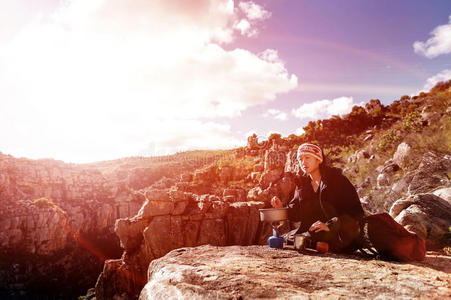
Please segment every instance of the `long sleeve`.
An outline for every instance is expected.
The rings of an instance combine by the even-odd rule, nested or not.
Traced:
[[[340,214],[346,214],[358,221],[364,216],[364,212],[358,195],[355,188],[349,180],[345,176],[341,176],[342,178],[341,182],[343,189],[342,188],[343,193],[341,197],[343,202],[344,202],[341,208]]]
[[[290,221],[297,222],[301,221],[301,217],[300,192],[300,188],[297,186],[295,190],[294,195],[291,201],[289,202],[288,207],[288,217]]]

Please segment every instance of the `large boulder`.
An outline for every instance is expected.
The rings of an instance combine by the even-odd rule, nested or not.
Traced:
[[[447,201],[451,204],[451,187],[445,187],[447,188],[442,188],[434,191],[433,194]]]
[[[408,193],[411,195],[415,194],[420,193],[428,192],[441,186],[445,187],[451,185],[451,181],[449,177],[448,177],[451,172],[451,156],[447,155],[441,156],[432,152],[428,152],[423,155],[420,165],[416,171],[414,176],[411,181],[408,188]]]
[[[409,163],[409,156],[411,152],[411,146],[404,142],[400,144],[399,144],[396,151],[393,156],[393,161],[403,169],[407,167]]]
[[[390,215],[399,223],[407,229],[415,232],[426,240],[427,248],[434,248],[443,247],[444,240],[449,232],[449,228],[451,224],[451,205],[450,203],[435,195],[431,194],[417,194],[395,202],[390,209]]]
[[[139,300],[162,299],[335,299],[414,299],[418,298],[437,299],[449,298],[451,279],[451,262],[447,257],[440,255],[427,255],[423,262],[412,264],[401,264],[376,260],[368,260],[360,257],[331,254],[304,253],[288,250],[271,249],[266,246],[258,246],[242,247],[238,246],[224,247],[203,246],[195,248],[185,248],[174,250],[162,258],[152,261],[148,269],[148,282],[140,294]]]

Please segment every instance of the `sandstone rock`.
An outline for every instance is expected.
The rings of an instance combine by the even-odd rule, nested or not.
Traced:
[[[212,201],[209,209],[205,214],[205,219],[215,219],[224,218],[226,215],[228,211],[229,205],[229,203],[221,201]]]
[[[261,201],[262,199],[262,195],[263,191],[261,187],[255,187],[250,190],[249,191],[247,196],[247,200],[250,201]]]
[[[449,187],[440,189],[434,191],[433,194],[447,201],[451,204],[451,187]]]
[[[184,214],[188,206],[189,202],[187,201],[178,201],[174,203],[174,208],[171,213],[173,215],[180,215]]]
[[[393,161],[402,168],[406,168],[407,165],[408,167],[409,160],[409,156],[411,152],[411,146],[404,142],[400,144],[399,144],[396,151],[393,156]]]
[[[284,169],[272,169],[268,171],[265,171],[262,175],[260,179],[259,184],[263,189],[265,189],[270,185],[268,184],[273,183],[277,181],[282,178],[284,171]]]
[[[133,276],[133,271],[130,270],[130,266],[126,265],[122,260],[107,260],[104,265],[104,268],[101,275],[98,279],[95,290],[96,299],[128,299],[132,295],[136,295],[137,291],[130,285],[131,281],[128,279]]]
[[[144,239],[147,247],[151,249],[153,256],[157,258],[162,256],[174,249],[179,248],[184,246],[182,221],[180,216],[155,216],[145,230],[143,232]]]
[[[219,169],[219,178],[223,183],[227,183],[232,180],[233,180],[234,172],[234,168],[230,166],[224,166],[220,168]]]
[[[265,154],[264,171],[268,171],[276,169],[284,169],[286,160],[286,156],[284,152],[282,151],[272,149],[266,151]]]
[[[400,180],[393,184],[391,190],[399,194],[406,193],[407,193],[409,185],[411,182],[414,176],[414,172],[409,172],[405,174],[404,175]]]
[[[369,159],[370,157],[370,153],[365,149],[360,150],[357,154],[358,158],[361,159]]]
[[[143,238],[142,233],[144,229],[148,224],[148,220],[144,219],[133,219],[131,220],[127,218],[125,219],[120,219],[116,220],[115,228],[114,229],[120,240],[121,247],[126,251],[131,252],[138,248],[141,243]]]
[[[228,198],[227,202],[241,202],[246,200],[246,196],[247,194],[246,190],[245,190],[241,188],[227,188],[223,190],[223,196],[225,199],[229,196],[233,196],[235,198]]]
[[[228,195],[224,197],[224,201],[229,202],[227,203],[232,203],[237,201],[236,196],[234,195]]]
[[[218,218],[216,219],[205,219],[201,222],[200,227],[199,235],[197,244],[200,245],[209,244],[217,246],[225,246],[227,241],[225,229],[225,223],[223,219]]]
[[[217,169],[218,168],[214,165],[213,165],[206,168],[199,170],[197,170],[195,171],[193,180],[195,181],[212,182],[216,181],[217,177],[216,171]]]
[[[174,209],[174,204],[173,202],[163,201],[151,201],[147,200],[142,207],[138,213],[138,217],[148,219],[152,217],[157,216],[167,215],[172,213]]]
[[[218,196],[214,195],[209,195],[209,197],[208,201],[213,202],[220,201],[220,198]]]
[[[192,181],[193,177],[194,176],[190,173],[188,174],[181,174],[180,177],[180,181],[183,182],[188,182]]]
[[[226,217],[227,223],[227,230],[230,234],[228,237],[228,243],[231,245],[247,245],[252,244],[256,237],[257,228],[259,223],[259,215],[257,209],[264,207],[264,203],[260,202],[237,202],[230,205],[228,209],[228,213]]]
[[[367,113],[373,114],[378,112],[382,110],[384,107],[381,103],[379,99],[372,99],[367,103],[365,105],[365,109]]]
[[[383,165],[376,168],[376,171],[380,173],[394,174],[396,172],[401,169],[400,168],[399,165],[397,165],[392,159],[385,161]]]
[[[408,188],[408,193],[412,195],[414,194],[426,192],[441,186],[446,186],[450,185],[450,180],[447,174],[451,173],[451,157],[447,156],[442,157],[432,152],[428,152],[423,155],[422,160]]]
[[[195,220],[187,219],[182,216],[183,224],[183,232],[184,246],[189,247],[199,246],[198,245],[198,238],[200,230],[201,222],[202,218],[198,219],[200,220]]]
[[[420,115],[422,123],[428,125],[435,122],[440,119],[440,113],[439,113],[436,111],[434,111],[432,105],[428,105],[424,107]]]
[[[296,251],[270,249],[266,246],[238,247],[240,246],[224,247],[203,246],[195,248],[185,248],[174,250],[164,257],[153,261],[148,267],[148,282],[140,295],[140,300],[181,298],[188,299],[261,299],[265,298],[278,299],[343,299],[348,298],[365,299],[369,298],[386,299],[398,298],[403,299],[411,299],[424,297],[430,299],[443,299],[449,297],[451,280],[451,264],[445,256],[428,254],[423,262],[412,264],[403,264],[374,260],[367,260],[357,256],[349,256],[332,254],[300,253]]]
[[[378,188],[391,185],[391,177],[386,173],[382,173],[377,176],[377,184]]]
[[[264,170],[264,164],[256,164],[255,166],[254,164],[253,171],[256,172],[263,172]]]
[[[293,149],[288,152],[286,156],[286,162],[284,170],[285,172],[289,172],[294,174],[298,174],[301,172],[302,172],[300,168],[299,163],[297,159],[297,149]]]
[[[145,196],[147,200],[152,201],[159,201],[166,202],[170,201],[169,195],[167,190],[159,189],[150,189],[145,192]]]
[[[174,202],[185,201],[189,201],[193,199],[192,194],[177,190],[171,190],[167,193],[169,193],[169,197],[170,201]]]
[[[390,215],[395,218],[396,221],[408,229],[417,233],[425,239],[428,248],[433,248],[440,247],[442,238],[449,232],[449,227],[451,223],[451,205],[446,201],[432,194],[417,194],[404,199],[400,199],[393,204],[390,210]]]
[[[258,138],[256,134],[254,132],[254,134],[248,137],[247,140],[247,144],[246,148],[250,150],[254,150],[258,148]]]

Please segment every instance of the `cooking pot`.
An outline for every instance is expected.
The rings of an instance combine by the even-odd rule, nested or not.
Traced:
[[[287,220],[288,218],[288,208],[268,208],[266,209],[259,209],[260,215],[260,220],[263,222],[273,222]]]

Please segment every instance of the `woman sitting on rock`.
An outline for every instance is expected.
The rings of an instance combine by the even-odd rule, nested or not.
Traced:
[[[365,215],[355,188],[343,174],[341,169],[332,167],[326,165],[322,149],[314,144],[304,143],[298,149],[297,158],[304,174],[298,178],[294,195],[288,206],[288,215],[290,220],[294,222],[302,222],[297,232],[309,237],[311,246],[315,248],[316,242],[327,242],[332,252],[349,252],[358,249],[357,241],[360,233],[359,222]],[[275,197],[270,201],[273,207],[279,208],[283,206],[279,198]]]

